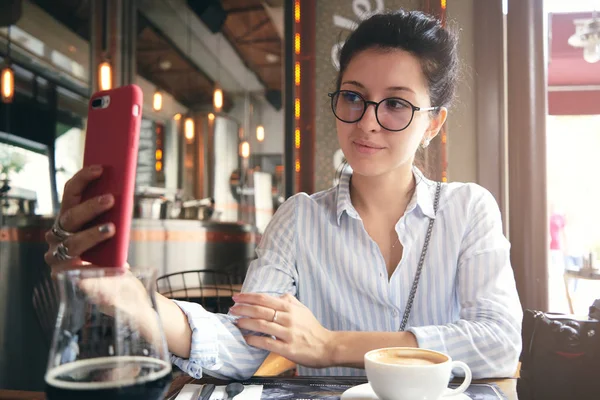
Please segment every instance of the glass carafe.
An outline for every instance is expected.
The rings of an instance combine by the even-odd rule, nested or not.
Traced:
[[[157,400],[163,398],[171,382],[171,367],[167,345],[157,310],[154,294],[156,274],[153,269],[140,268],[128,270],[116,268],[83,268],[61,272],[57,276],[61,299],[45,378],[47,400],[64,399],[132,399]]]

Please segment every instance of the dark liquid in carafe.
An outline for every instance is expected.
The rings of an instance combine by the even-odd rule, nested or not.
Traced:
[[[46,377],[46,395],[48,400],[72,400],[79,399],[94,400],[107,399],[156,400],[163,399],[168,389],[171,379],[171,370],[170,365],[162,361],[149,358],[137,357],[109,357],[102,359],[83,360],[64,365],[49,371]]]

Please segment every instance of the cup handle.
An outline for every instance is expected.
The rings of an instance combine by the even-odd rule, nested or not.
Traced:
[[[452,365],[451,369],[458,368],[463,370],[465,374],[465,377],[463,382],[458,388],[454,389],[447,388],[444,393],[444,397],[448,396],[452,396],[463,393],[466,389],[470,386],[472,378],[472,374],[470,369],[466,363],[459,361],[453,361],[451,365]]]

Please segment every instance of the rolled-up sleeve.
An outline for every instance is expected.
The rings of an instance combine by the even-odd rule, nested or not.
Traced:
[[[180,301],[175,301],[186,315],[192,332],[190,359],[173,356],[171,362],[196,379],[202,377],[203,372],[216,377],[242,380],[251,377],[260,366],[268,354],[266,351],[249,346],[243,336],[253,333],[240,330],[234,323],[236,316],[210,313],[199,304]],[[297,271],[295,267],[296,249],[296,198],[292,197],[280,206],[264,233],[256,252],[258,257],[250,265],[241,292],[265,293],[273,295],[296,294]]]
[[[521,349],[521,336],[522,310],[516,288],[514,276],[510,261],[510,245],[503,233],[500,213],[496,201],[488,191],[479,187],[481,194],[473,203],[469,216],[470,223],[463,237],[457,268],[457,291],[460,308],[460,320],[446,325],[414,327],[409,329],[416,337],[420,347],[445,352],[455,360],[459,360],[468,364],[475,378],[509,377],[515,374]]]

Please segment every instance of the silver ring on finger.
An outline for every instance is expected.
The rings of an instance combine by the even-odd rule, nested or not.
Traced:
[[[276,323],[277,321],[278,311],[276,310],[274,310],[274,314],[272,320],[273,323]]]
[[[52,234],[58,239],[62,242],[74,234],[72,233],[67,231],[63,228],[59,217],[57,217],[51,229]]]
[[[60,242],[62,243],[59,243],[55,250],[53,251],[53,255],[57,260],[62,261],[70,260],[74,258],[68,254],[69,249],[65,246],[64,242]]]

